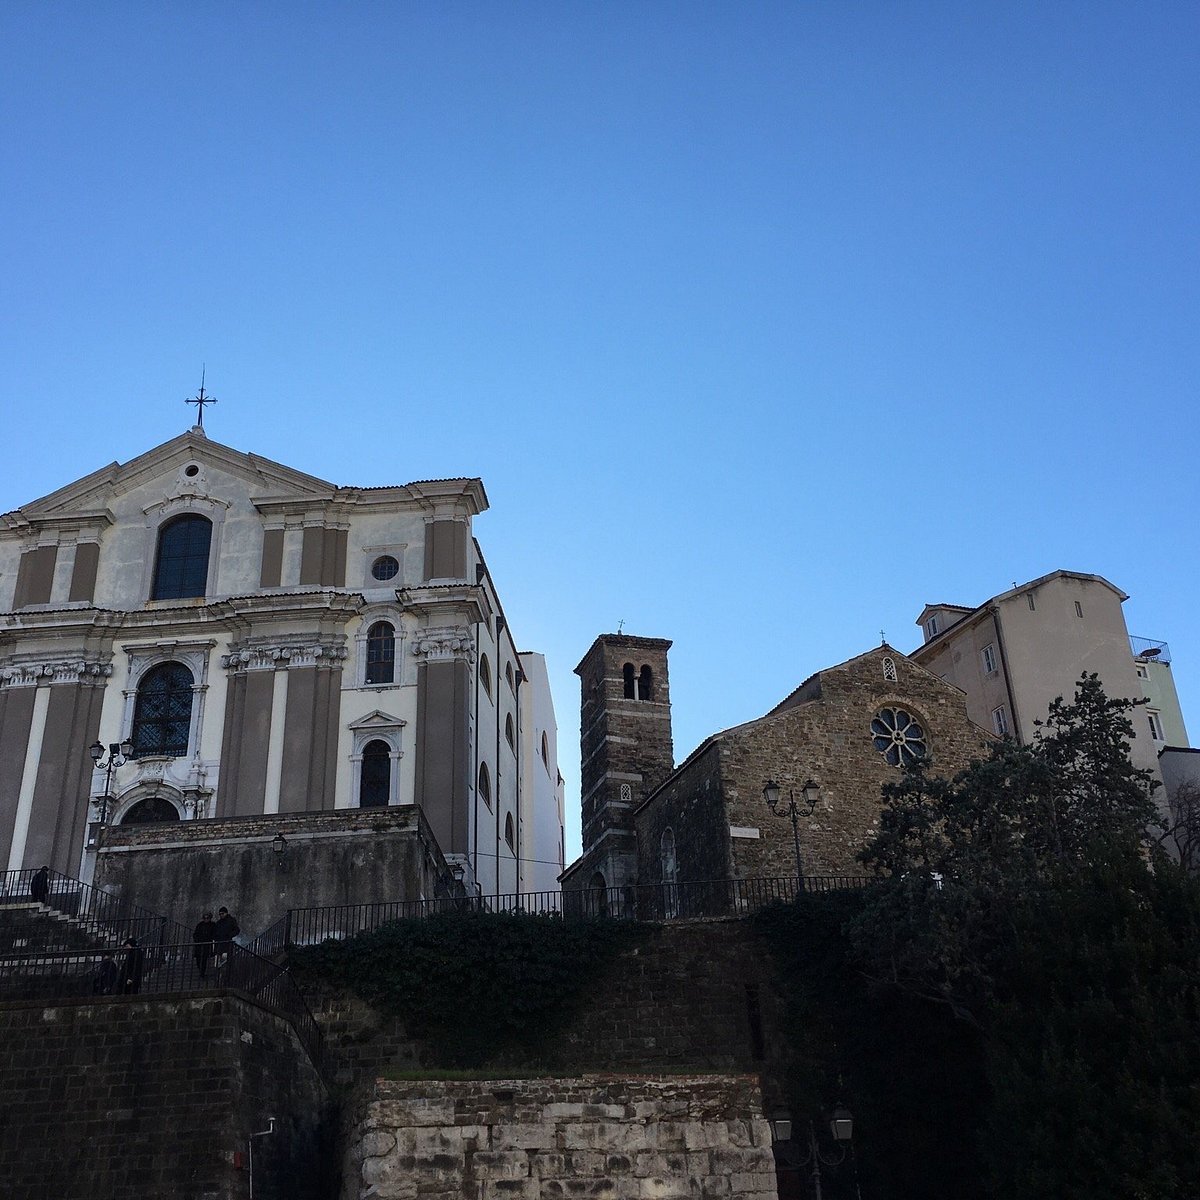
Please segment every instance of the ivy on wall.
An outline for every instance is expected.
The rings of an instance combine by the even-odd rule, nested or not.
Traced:
[[[448,914],[423,919],[397,921],[347,940],[293,951],[293,970],[302,983],[306,977],[346,988],[381,1010],[400,1016],[410,1034],[427,1042],[440,1067],[473,1067],[500,1060],[538,1063],[540,1046],[569,1020],[612,958],[645,938],[643,926],[605,919],[563,921],[556,917],[519,914]]]

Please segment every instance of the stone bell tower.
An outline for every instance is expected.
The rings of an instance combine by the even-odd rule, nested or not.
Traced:
[[[598,637],[575,670],[581,679],[581,771],[582,847],[590,873],[601,875],[607,888],[636,882],[637,847],[632,812],[673,771],[673,753],[667,653],[672,643],[668,640],[609,634]]]

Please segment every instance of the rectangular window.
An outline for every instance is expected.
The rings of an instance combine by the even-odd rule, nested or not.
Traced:
[[[1074,605],[1077,617],[1082,618],[1083,616],[1083,612],[1081,602],[1075,601]]]
[[[1034,597],[1032,593],[1027,594],[1027,599],[1028,607],[1030,611],[1035,611],[1035,602]]]
[[[925,630],[927,639],[931,639],[937,635],[938,631],[938,620],[936,616],[932,616],[925,622]]]
[[[1160,715],[1158,711],[1152,710],[1147,710],[1147,715],[1152,737],[1156,741],[1165,741]]]
[[[1145,664],[1140,663],[1136,665],[1136,672],[1139,678],[1144,679],[1148,679],[1148,670]]]
[[[1006,708],[1002,705],[992,711],[992,717],[994,732],[999,736],[1004,736],[1008,734],[1009,730]]]
[[[997,660],[994,646],[991,643],[982,650],[982,659],[985,672],[990,675],[995,673],[997,669]]]

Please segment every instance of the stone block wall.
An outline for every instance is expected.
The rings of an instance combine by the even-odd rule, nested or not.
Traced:
[[[247,1138],[276,1117],[276,1133],[255,1141],[257,1200],[318,1200],[322,1196],[321,1145],[326,1095],[321,1079],[287,1022],[241,997],[228,994],[165,999],[97,998],[77,1002],[0,1004],[0,1195],[7,1200],[58,1200],[67,1196],[100,1200],[145,1200],[149,1197],[185,1197],[189,1200],[245,1200],[250,1180],[233,1156],[247,1151]]]
[[[776,1184],[769,1132],[757,1083],[751,1076],[682,1076],[657,1079],[592,1074],[578,1078],[474,1081],[375,1082],[353,1127],[341,1200],[415,1200],[426,1197],[444,1200],[693,1200],[775,1200]]]
[[[292,908],[434,898],[450,878],[448,868],[420,808],[408,806],[210,819],[164,824],[109,827],[97,860],[96,884],[154,912],[171,917],[190,931],[205,909],[215,912],[223,904],[235,914],[247,936],[257,935]],[[286,840],[282,856],[276,853],[272,841],[279,834]]]

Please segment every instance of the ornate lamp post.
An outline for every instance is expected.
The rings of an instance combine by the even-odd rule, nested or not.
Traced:
[[[101,799],[100,818],[99,822],[102,826],[106,823],[111,792],[111,782],[113,771],[127,762],[133,756],[133,744],[128,738],[119,743],[113,743],[108,746],[108,756],[107,761],[102,762],[105,752],[105,745],[98,740],[90,748],[90,755],[95,768],[105,771],[105,782],[104,793]]]
[[[844,1161],[853,1136],[853,1119],[849,1110],[840,1103],[834,1110],[829,1123],[831,1135],[837,1149],[829,1154],[822,1151],[818,1142],[814,1124],[810,1121],[808,1125],[807,1150],[802,1153],[793,1138],[793,1123],[788,1113],[780,1113],[770,1120],[773,1145],[777,1158],[784,1166],[798,1170],[811,1162],[813,1189],[816,1200],[822,1200],[822,1182],[821,1165],[836,1166]]]
[[[804,891],[804,878],[798,830],[798,815],[799,811],[794,791],[789,788],[787,805],[784,810],[790,817],[792,823],[798,885],[800,891]],[[819,786],[809,777],[800,789],[803,802],[807,805],[807,815],[811,817],[819,798]],[[763,788],[763,795],[768,807],[775,815],[778,811],[781,799],[781,786],[773,781],[768,781]]]

